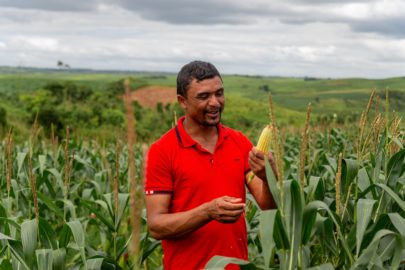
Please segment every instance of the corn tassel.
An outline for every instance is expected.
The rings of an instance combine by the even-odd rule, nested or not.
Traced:
[[[270,145],[271,139],[272,129],[271,125],[267,125],[262,131],[257,144],[256,147],[256,148],[266,156],[269,154],[270,150]],[[254,175],[254,173],[252,172],[249,177],[248,182],[247,180],[248,185],[253,179]]]

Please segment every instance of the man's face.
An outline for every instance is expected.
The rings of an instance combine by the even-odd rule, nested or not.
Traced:
[[[195,78],[190,84],[186,94],[186,98],[178,95],[178,101],[185,111],[186,116],[190,118],[192,121],[204,126],[216,126],[220,122],[221,114],[224,108],[224,89],[220,77],[216,76],[216,77],[200,81],[198,82]]]

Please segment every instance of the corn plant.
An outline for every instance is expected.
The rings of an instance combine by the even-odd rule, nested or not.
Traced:
[[[2,173],[1,184],[2,188],[0,209],[0,269],[133,269],[134,263],[129,260],[128,245],[131,235],[128,206],[129,198],[129,187],[126,180],[128,172],[128,159],[126,146],[117,154],[116,148],[111,145],[101,146],[93,140],[85,143],[71,140],[65,144],[55,147],[40,143],[35,147],[25,144],[13,145],[12,157],[8,154],[1,157]],[[141,222],[141,256],[136,263],[146,267],[160,267],[159,252],[160,242],[150,238],[146,231],[145,216]],[[142,164],[141,147],[135,146],[136,163]],[[117,202],[115,201],[112,174],[117,181]],[[10,192],[3,188],[7,186],[6,175],[12,175],[10,182]],[[35,213],[34,192],[38,203],[38,219]],[[36,181],[34,190],[30,178],[35,177]],[[12,166],[2,166],[11,161]],[[141,177],[141,172],[137,171],[137,177]],[[2,149],[8,148],[4,142]],[[113,167],[116,172],[110,172]]]

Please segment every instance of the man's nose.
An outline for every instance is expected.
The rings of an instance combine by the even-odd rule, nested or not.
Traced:
[[[220,105],[220,103],[217,96],[216,95],[212,95],[211,97],[210,95],[209,101],[209,105],[212,106],[216,106]]]

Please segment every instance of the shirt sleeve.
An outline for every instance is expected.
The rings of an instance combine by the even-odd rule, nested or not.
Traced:
[[[149,195],[163,193],[172,193],[173,189],[173,182],[171,170],[170,160],[168,155],[158,144],[153,144],[150,148],[147,156],[146,163],[146,167],[145,171],[146,173],[145,178],[145,182],[144,191],[146,195]]]

